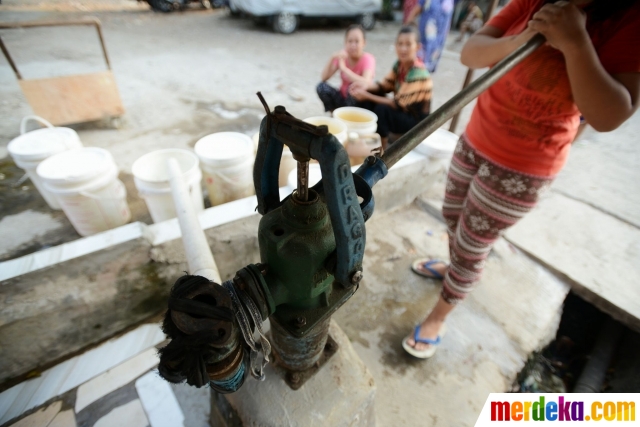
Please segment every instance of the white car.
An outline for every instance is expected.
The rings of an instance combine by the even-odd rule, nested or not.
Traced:
[[[353,18],[366,30],[370,30],[375,26],[376,16],[382,9],[382,0],[230,0],[229,5],[232,14],[243,13],[260,19],[265,18],[269,19],[275,31],[285,34],[293,33],[297,28],[301,17],[318,18]]]

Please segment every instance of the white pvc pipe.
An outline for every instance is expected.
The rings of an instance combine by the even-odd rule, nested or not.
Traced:
[[[183,243],[188,262],[189,270],[190,274],[202,276],[218,284],[222,283],[219,272],[194,208],[186,185],[182,176],[182,172],[178,163],[174,158],[167,159],[167,165],[170,176],[170,184],[178,220],[182,234]]]

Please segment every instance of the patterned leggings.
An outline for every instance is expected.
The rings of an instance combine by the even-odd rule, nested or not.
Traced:
[[[481,276],[485,261],[494,243],[503,231],[514,224],[535,206],[540,194],[549,187],[554,177],[550,176],[537,176],[516,171],[499,165],[488,159],[472,147],[463,134],[456,147],[447,178],[445,197],[442,212],[448,227],[450,256],[451,262],[444,279],[442,294],[443,299],[452,305],[465,298],[474,288]]]

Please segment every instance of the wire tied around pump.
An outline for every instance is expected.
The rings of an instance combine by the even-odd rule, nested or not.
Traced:
[[[243,291],[235,287],[233,281],[230,280],[223,283],[223,287],[227,289],[230,293],[237,321],[245,341],[250,349],[250,371],[252,376],[262,382],[265,378],[264,368],[270,361],[269,356],[271,352],[271,345],[264,333],[262,326],[262,317],[256,305],[250,297]],[[254,331],[249,319],[251,319],[257,330],[260,337],[260,342],[256,342],[254,338]],[[260,351],[262,354],[262,362],[258,360]]]

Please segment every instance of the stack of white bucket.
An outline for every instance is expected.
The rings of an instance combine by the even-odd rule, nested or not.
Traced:
[[[36,187],[52,209],[62,209],[78,233],[84,237],[126,224],[132,218],[126,202],[126,191],[122,182],[118,180],[118,168],[109,152],[99,148],[83,148],[77,133],[71,129],[54,127],[44,119],[34,116],[28,116],[23,119],[21,126],[21,135],[9,143],[8,150],[17,165],[24,169]],[[46,125],[47,128],[25,133],[26,123],[30,120],[36,120]]]
[[[66,151],[55,155],[43,161],[37,168],[37,174],[44,182],[45,188],[55,196],[69,220],[80,235],[85,236],[96,234],[128,223],[132,217],[126,201],[126,190],[124,185],[118,178],[118,168],[111,154],[105,149],[94,147],[86,147]]]
[[[201,187],[202,175],[199,166],[198,157],[190,151],[181,149],[163,149],[146,154],[135,161],[132,167],[132,173],[134,177],[134,181],[140,196],[144,199],[154,223],[158,223],[176,217],[175,205],[172,197],[170,183],[170,176],[167,164],[168,158],[174,158],[178,163],[183,174],[183,178],[189,190],[189,194],[197,214],[204,210],[203,197]]]
[[[12,140],[8,145],[7,149],[17,166],[25,170],[30,179],[51,208],[57,210],[61,209],[60,205],[55,196],[45,189],[44,184],[36,173],[36,169],[41,162],[52,155],[71,149],[83,147],[76,132],[70,128],[54,127],[47,121],[37,116],[27,116],[22,119],[20,130],[20,136]],[[31,120],[40,122],[47,127],[30,132],[26,132],[27,124]]]
[[[16,164],[24,169],[52,209],[62,209],[78,233],[84,237],[126,224],[132,217],[126,202],[126,190],[123,183],[118,179],[118,168],[111,154],[106,150],[94,147],[83,147],[76,132],[67,128],[54,127],[43,119],[30,115],[22,121],[21,135],[9,143],[8,150]],[[255,145],[251,138],[241,133],[221,132],[202,137],[195,145],[195,154],[189,150],[177,149],[156,150],[141,157],[131,166],[134,180],[140,196],[144,199],[154,222],[158,223],[176,217],[169,181],[167,162],[169,158],[177,159],[197,213],[204,210],[201,182],[203,178],[212,206],[218,205],[254,195],[253,166],[255,159]],[[284,151],[280,173],[280,187],[288,184],[295,189],[295,163],[289,150]],[[342,144],[346,141],[347,128],[340,120],[324,117],[314,117],[306,120],[316,125],[326,124]],[[320,180],[321,176],[318,164],[310,164],[310,186]],[[47,128],[25,133],[28,120],[37,120],[45,124]]]
[[[254,149],[252,139],[242,133],[222,132],[206,136],[199,140],[194,147],[195,153],[182,149],[169,149],[159,150],[146,154],[135,161],[132,167],[134,181],[140,195],[145,201],[154,223],[160,222],[176,217],[176,213],[169,180],[170,176],[167,164],[168,159],[173,158],[177,161],[183,174],[183,178],[188,188],[196,213],[204,210],[201,182],[203,177],[212,207],[217,205],[254,195],[253,177]]]
[[[215,206],[255,194],[253,183],[254,145],[252,139],[244,134],[232,132],[221,132],[202,137],[195,145],[194,150],[201,162],[205,183],[211,204]]]

